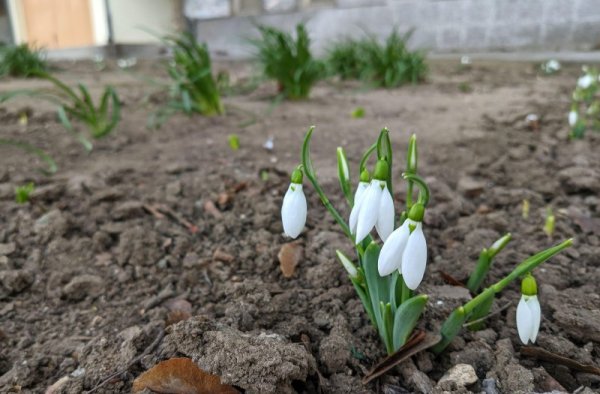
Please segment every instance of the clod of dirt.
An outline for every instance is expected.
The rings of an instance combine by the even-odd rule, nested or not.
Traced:
[[[157,262],[160,258],[162,253],[160,247],[161,243],[161,239],[156,233],[141,226],[125,229],[121,234],[119,240],[119,244],[117,248],[117,261],[122,265],[128,264],[136,266],[149,266]]]
[[[558,178],[562,182],[564,190],[569,194],[583,192],[589,192],[600,193],[600,173],[593,168],[576,166],[564,169],[558,172]]]
[[[132,391],[134,393],[138,393],[146,389],[148,389],[154,392],[179,394],[198,393],[233,394],[238,393],[233,387],[221,384],[218,376],[208,374],[201,369],[188,358],[173,358],[161,362],[141,375],[134,381]]]
[[[104,287],[104,282],[102,278],[94,275],[85,274],[73,277],[68,284],[63,287],[63,297],[71,301],[80,301],[89,296],[94,298],[100,295]]]
[[[600,332],[597,327],[600,327],[600,310],[596,309],[577,308],[577,307],[572,306],[567,310],[557,310],[553,315],[555,323],[560,326],[571,336],[581,341],[591,341],[600,342]]]
[[[486,183],[482,181],[477,180],[473,178],[465,176],[459,179],[457,187],[458,191],[466,197],[469,198],[475,198],[481,195],[485,189]]]
[[[499,385],[502,392],[509,393],[530,393],[534,391],[534,378],[532,372],[528,369],[520,365],[514,357],[514,350],[510,338],[502,339],[497,342],[495,357],[496,357],[496,364],[491,374],[497,376],[499,381]]]
[[[213,259],[217,261],[220,261],[226,263],[231,263],[234,261],[235,257],[232,255],[223,251],[220,249],[216,249],[214,253],[213,254]]]
[[[31,193],[30,197],[32,201],[43,201],[50,202],[59,200],[63,194],[65,190],[65,185],[61,183],[52,183],[54,184],[45,185],[37,188]]]
[[[324,364],[328,372],[332,374],[337,372],[341,372],[345,369],[347,361],[351,356],[350,350],[351,348],[351,335],[344,323],[338,320],[332,329],[329,335],[322,340],[319,347],[319,361]]]
[[[0,283],[5,290],[9,295],[17,294],[23,291],[33,284],[35,277],[34,273],[32,271],[24,269],[19,270],[14,270],[0,271]],[[2,292],[0,292],[0,298],[2,298]]]
[[[468,364],[457,364],[447,371],[438,382],[437,387],[443,390],[451,391],[471,385],[477,382],[478,378],[474,368]]]
[[[12,254],[16,249],[16,248],[15,244],[11,242],[11,243],[0,244],[0,256],[6,256]]]
[[[222,217],[223,215],[211,200],[207,200],[203,205],[203,207],[204,211],[213,217],[218,219]]]
[[[117,220],[125,220],[143,216],[144,212],[143,203],[139,201],[128,201],[117,205],[112,213],[112,217]]]
[[[296,392],[292,386],[292,381],[305,381],[316,369],[316,362],[303,345],[291,343],[278,335],[262,333],[258,335],[245,334],[237,330],[200,317],[196,317],[172,326],[169,334],[164,338],[160,353],[165,358],[177,355],[184,355],[193,359],[196,364],[209,373],[221,376],[222,382],[243,388],[248,393],[291,393]]]
[[[399,365],[399,370],[404,382],[414,391],[421,393],[430,393],[434,392],[434,388],[433,383],[426,374],[417,369],[411,358]]]
[[[486,343],[482,341],[476,341],[471,343],[462,350],[451,353],[450,357],[452,364],[468,364],[474,368],[479,376],[484,376],[491,368],[494,361],[494,356],[492,348]]]
[[[298,242],[291,242],[282,245],[280,250],[278,254],[278,258],[280,263],[280,268],[284,277],[286,278],[290,278],[294,275],[296,267],[302,258],[304,253],[304,249],[302,245]]]
[[[69,223],[64,214],[59,209],[53,209],[36,220],[33,227],[34,231],[39,235],[42,242],[45,243],[53,238],[62,236],[68,231]]]

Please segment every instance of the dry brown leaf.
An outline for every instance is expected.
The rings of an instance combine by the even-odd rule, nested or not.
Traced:
[[[294,275],[296,267],[302,257],[303,253],[303,248],[301,244],[297,242],[292,242],[283,244],[278,254],[278,258],[280,263],[280,268],[284,277],[286,278],[290,278]]]
[[[189,358],[173,358],[161,362],[135,379],[132,390],[135,394],[147,388],[155,392],[163,394],[235,394],[239,392],[230,385],[221,384],[219,376],[209,374],[201,369]]]

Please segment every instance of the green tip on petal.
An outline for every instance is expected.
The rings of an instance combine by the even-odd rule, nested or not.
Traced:
[[[366,182],[366,183],[370,182],[370,175],[367,169],[365,169],[361,172],[360,177],[360,182]]]
[[[376,164],[375,170],[372,178],[383,181],[387,181],[389,174],[389,167],[388,163],[384,160],[378,160]]]
[[[419,203],[415,203],[411,208],[408,215],[408,218],[416,222],[422,222],[423,220],[425,209],[423,204]]]
[[[294,183],[298,184],[302,184],[303,180],[303,173],[300,169],[296,168],[292,173],[291,178],[291,182]]]
[[[528,296],[532,296],[537,295],[537,284],[535,279],[531,273],[528,273],[526,277],[522,280],[521,286],[521,290],[522,294]]]

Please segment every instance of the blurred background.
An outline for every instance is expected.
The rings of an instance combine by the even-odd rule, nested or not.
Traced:
[[[197,39],[206,42],[213,53],[234,58],[249,57],[246,39],[256,35],[255,24],[267,24],[278,28],[291,30],[298,22],[305,22],[317,54],[322,53],[329,43],[339,37],[359,36],[367,32],[383,38],[396,26],[403,32],[414,29],[410,46],[437,52],[475,51],[480,52],[518,50],[556,51],[598,49],[600,42],[600,3],[596,0],[325,0],[47,0],[5,0],[0,3],[0,42],[16,44],[27,42],[50,50],[49,56],[88,56],[114,44],[121,50],[126,47],[131,50],[158,43],[159,36],[169,32],[189,30],[195,33]],[[87,48],[76,51],[72,48]]]

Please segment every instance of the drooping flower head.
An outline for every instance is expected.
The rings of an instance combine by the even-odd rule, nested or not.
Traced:
[[[387,187],[387,180],[389,172],[389,168],[388,163],[384,160],[379,160],[376,165],[373,177],[368,186],[364,185],[363,174],[361,174],[361,183],[355,195],[355,199],[350,218],[350,229],[355,236],[356,244],[363,241],[375,226],[380,238],[385,241],[392,232],[394,225],[394,211],[393,200],[390,192]],[[359,191],[362,187],[363,191]]]
[[[291,238],[297,238],[305,226],[307,214],[307,204],[305,196],[303,192],[303,187],[302,183],[303,179],[303,174],[301,169],[298,168],[293,171],[291,178],[291,182],[287,191],[284,197],[281,212],[284,233]]]
[[[521,299],[517,307],[516,316],[517,329],[520,339],[524,344],[528,344],[528,342],[535,343],[539,330],[541,319],[541,310],[538,298],[537,297],[537,285],[534,277],[530,273],[522,280],[521,289]]]
[[[387,276],[397,269],[401,273],[408,288],[414,290],[418,287],[422,280],[425,272],[427,259],[427,247],[425,238],[422,228],[422,221],[424,214],[424,206],[420,203],[415,203],[410,211],[408,217],[402,225],[391,234],[383,246],[378,261],[378,268],[380,276]]]

